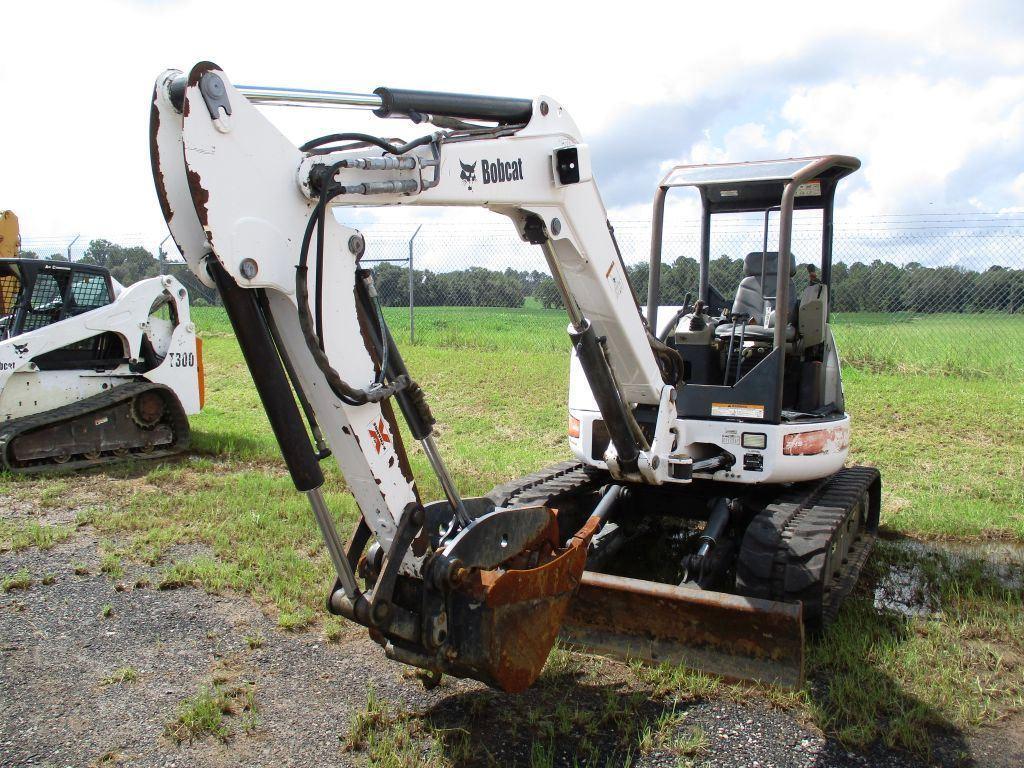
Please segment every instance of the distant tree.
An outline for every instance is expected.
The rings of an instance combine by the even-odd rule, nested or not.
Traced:
[[[22,251],[17,252],[17,258],[28,259],[38,259],[39,257],[37,253],[33,251]]]
[[[561,294],[555,282],[552,278],[548,277],[538,283],[533,295],[542,306],[546,309],[560,309],[564,307]]]
[[[149,251],[139,246],[125,247],[103,239],[97,239],[90,242],[80,263],[99,265],[107,268],[114,279],[127,286],[147,277],[159,275],[159,263]]]

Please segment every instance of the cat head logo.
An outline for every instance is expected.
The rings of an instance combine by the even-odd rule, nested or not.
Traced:
[[[467,189],[472,190],[472,183],[476,181],[476,167],[477,163],[467,164],[460,160],[460,164],[462,169],[460,176],[461,180],[466,183]]]
[[[14,344],[14,349],[16,353],[19,357],[24,357],[28,352],[28,344]]]

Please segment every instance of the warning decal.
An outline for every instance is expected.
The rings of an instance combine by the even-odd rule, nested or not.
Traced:
[[[764,407],[760,405],[725,403],[712,403],[711,411],[711,415],[717,417],[745,418],[752,419],[764,419]]]

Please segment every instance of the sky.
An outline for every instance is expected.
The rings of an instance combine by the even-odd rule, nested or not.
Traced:
[[[177,2],[173,0],[92,0],[88,3],[34,1],[5,9],[5,50],[0,62],[0,90],[4,102],[0,124],[0,207],[17,211],[25,243],[45,253],[81,235],[76,251],[94,236],[155,249],[166,233],[153,188],[148,153],[149,104],[154,79],[168,67],[187,71],[197,60],[213,60],[237,83],[371,92],[377,85],[528,97],[545,93],[569,109],[590,147],[595,174],[613,222],[648,220],[654,187],[673,164],[773,158],[835,152],[859,156],[863,169],[845,182],[838,201],[837,220],[889,227],[902,221],[1024,220],[1024,4],[1018,0],[905,2],[671,3],[472,2],[361,4],[336,2]],[[381,122],[355,111],[266,108],[266,114],[295,142],[336,130],[383,130]],[[402,209],[378,215],[384,229],[428,219],[436,229],[504,223],[485,212]],[[692,199],[678,199],[669,210],[668,227],[692,225],[696,212]],[[387,121],[387,133],[404,135],[396,121]]]

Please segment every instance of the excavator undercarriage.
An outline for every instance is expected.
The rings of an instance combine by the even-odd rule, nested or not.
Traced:
[[[686,581],[682,565],[698,550],[709,521],[682,517],[679,511],[706,509],[706,497],[698,487],[695,494],[673,494],[674,498],[651,498],[650,487],[634,487],[617,521],[641,521],[635,525],[610,526],[593,543],[580,586],[567,612],[562,633],[566,642],[590,650],[657,663],[681,663],[728,678],[747,679],[795,687],[803,681],[804,633],[817,634],[834,618],[838,606],[856,582],[877,534],[880,485],[877,470],[851,467],[823,481],[792,486],[775,496],[763,488],[740,499],[743,513],[715,546],[720,556],[702,577]],[[546,505],[579,518],[612,480],[607,474],[583,464],[566,462],[496,488],[487,497],[499,506]],[[716,489],[702,489],[713,497]]]

